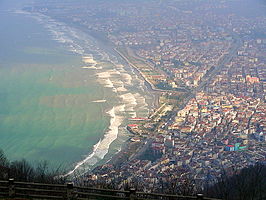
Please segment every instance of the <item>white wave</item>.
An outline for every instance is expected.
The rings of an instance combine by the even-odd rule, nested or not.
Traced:
[[[109,79],[105,79],[104,82],[104,87],[110,88],[114,88],[114,86],[111,80],[108,78]]]
[[[108,70],[107,72],[113,75],[115,74],[120,75],[121,74],[118,70],[112,69],[114,70]]]
[[[102,68],[103,67],[90,66],[84,66],[80,68],[86,69],[90,69],[101,70]]]
[[[115,87],[117,92],[126,92],[127,90],[124,85],[124,81],[123,83],[120,79],[118,80],[117,81],[116,79],[112,81]]]
[[[119,86],[123,86],[125,84],[120,80],[114,80],[113,82],[114,84]]]
[[[117,64],[116,67],[118,69],[124,69],[124,66],[121,64]]]
[[[111,75],[107,72],[100,72],[96,74],[98,77],[103,79],[106,78],[110,78]]]
[[[132,93],[128,93],[120,95],[120,99],[121,97],[123,101],[128,104],[133,105],[137,105],[137,103],[136,99]]]
[[[96,151],[101,143],[101,138],[100,141],[96,144],[93,146],[93,152],[83,160],[77,163],[73,170],[72,170],[65,175],[67,176],[73,174],[75,171],[83,165],[90,159],[95,155]]]
[[[125,93],[127,94],[123,94],[119,96],[125,104],[125,110],[128,112],[134,112],[137,105],[137,101],[135,97],[132,93]]]
[[[84,66],[80,68],[87,69],[99,69],[97,67],[93,66]]]
[[[106,71],[104,72],[100,72],[95,75],[97,75],[99,79],[98,82],[104,85],[104,87],[109,88],[113,88],[113,91],[116,92],[117,92],[116,88],[115,88],[114,84],[110,78],[111,78],[111,73],[108,72],[110,71]]]
[[[110,146],[113,141],[117,139],[119,131],[119,128],[124,118],[120,115],[119,114],[124,111],[124,109],[125,105],[114,106],[110,111],[106,112],[111,116],[109,129],[105,134],[103,139],[99,141],[95,146],[94,144],[93,152],[90,154],[83,160],[79,162],[75,165],[74,169],[70,171],[67,175],[70,175],[80,169],[85,170],[89,168],[89,166],[91,166],[95,164],[100,160],[104,158],[104,156],[108,153],[109,149]]]
[[[111,90],[115,93],[117,93],[118,92],[116,88],[115,87]]]
[[[119,87],[116,88],[117,92],[126,92],[128,90],[123,86]]]
[[[91,101],[94,103],[103,103],[107,101],[108,100],[103,99],[99,100]]]
[[[123,73],[121,74],[123,79],[124,79],[127,84],[131,85],[132,83],[132,79],[131,75],[130,75],[127,73]]]
[[[38,13],[31,13],[31,16],[36,19],[39,23],[43,24],[45,28],[49,31],[52,36],[53,39],[58,42],[64,45],[68,48],[68,50],[77,54],[83,55],[85,51],[84,49],[78,42],[82,44],[81,42],[85,43],[83,42],[85,41],[76,41],[76,39],[86,39],[81,37],[82,36],[82,32],[78,33],[75,29],[70,27],[63,23],[55,20],[48,16]]]
[[[98,63],[94,60],[93,56],[83,56],[82,60],[83,60],[84,63],[89,64],[96,64]]]

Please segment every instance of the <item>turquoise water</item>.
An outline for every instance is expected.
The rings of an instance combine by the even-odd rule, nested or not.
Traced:
[[[81,68],[82,64],[83,66],[81,57],[66,50],[51,39],[49,32],[32,18],[19,14],[14,14],[7,12],[0,12],[0,31],[1,35],[0,40],[0,146],[11,160],[26,158],[31,161],[42,160],[47,160],[53,165],[63,164],[64,166],[68,166],[82,159],[102,137],[108,126],[110,121],[109,117],[105,114],[106,110],[111,105],[101,104],[93,104],[92,101],[103,98],[106,94],[105,88],[96,82],[95,77],[88,72],[84,73]]]
[[[147,89],[143,80],[137,76],[132,68],[124,64],[123,60],[113,52],[107,50],[90,36],[80,30],[39,13],[14,13],[1,10],[1,0],[0,3],[0,124],[0,146],[11,160],[25,158],[33,162],[43,160],[49,161],[52,166],[62,165],[71,174],[75,172],[82,173],[108,161],[114,154],[120,150],[122,145],[130,137],[125,127],[129,123],[128,118],[137,117],[147,117],[149,113],[149,107],[153,105],[153,96]]]

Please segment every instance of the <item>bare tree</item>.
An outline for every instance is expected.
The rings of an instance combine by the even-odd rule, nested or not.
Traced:
[[[222,168],[222,173],[220,177],[215,182],[208,186],[208,191],[207,195],[220,198],[227,200],[261,200],[265,199],[266,195],[266,166],[262,164],[257,164],[241,170],[240,168],[234,167],[229,171]]]
[[[9,162],[4,153],[0,148],[0,179],[7,179],[8,177]]]
[[[22,161],[15,161],[10,164],[10,168],[9,177],[15,178],[16,180],[21,181],[33,181],[34,179],[34,169],[31,164],[24,159],[20,160]]]

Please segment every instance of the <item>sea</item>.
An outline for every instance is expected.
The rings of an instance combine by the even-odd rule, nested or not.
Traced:
[[[47,160],[51,167],[61,166],[70,174],[87,172],[97,165],[105,163],[115,154],[120,151],[123,145],[131,136],[126,129],[126,125],[130,123],[127,118],[138,117],[147,117],[153,104],[153,96],[146,87],[144,80],[139,77],[134,69],[122,62],[121,58],[113,53],[104,49],[94,38],[78,29],[39,13],[29,13],[17,8],[9,7],[2,7],[0,2],[0,142],[0,147],[11,161],[25,159],[32,163]]]

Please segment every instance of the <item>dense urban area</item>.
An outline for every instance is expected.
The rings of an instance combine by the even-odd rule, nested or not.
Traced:
[[[101,41],[107,41],[122,58],[138,72],[146,82],[152,92],[158,96],[158,107],[150,116],[128,119],[128,129],[131,139],[128,143],[111,161],[92,170],[86,177],[86,181],[90,186],[99,183],[111,183],[121,188],[130,183],[137,183],[138,187],[147,192],[156,191],[161,187],[162,183],[168,184],[173,182],[181,184],[189,178],[199,183],[216,180],[224,170],[240,169],[258,163],[265,163],[266,151],[266,103],[265,99],[266,83],[266,7],[264,3],[252,5],[252,1],[233,0],[229,1],[222,0],[160,1],[137,1],[98,2],[87,4],[49,2],[26,8],[32,12],[38,12],[78,26],[89,32]]]

